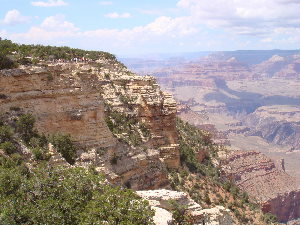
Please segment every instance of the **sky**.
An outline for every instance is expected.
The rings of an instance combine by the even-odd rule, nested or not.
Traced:
[[[8,39],[18,43],[66,46],[91,50],[101,50],[110,52],[114,54],[127,56],[154,53],[168,53],[233,50],[300,49],[300,0],[142,0],[32,0],[0,0],[0,37]]]

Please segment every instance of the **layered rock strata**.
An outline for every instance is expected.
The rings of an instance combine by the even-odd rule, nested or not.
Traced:
[[[179,156],[175,126],[176,104],[171,95],[161,92],[153,77],[141,77],[131,73],[119,63],[102,60],[97,64],[76,63],[52,64],[40,67],[24,67],[20,69],[0,70],[0,112],[6,112],[12,110],[20,110],[34,115],[36,119],[36,127],[40,132],[45,134],[60,133],[70,134],[78,146],[76,165],[86,167],[93,166],[98,170],[104,172],[109,180],[116,183],[124,184],[134,189],[147,189],[163,187],[167,185],[166,167],[175,168],[179,167]],[[109,104],[116,110],[120,112],[134,115],[137,119],[145,124],[153,137],[146,144],[146,149],[139,147],[134,147],[118,141],[109,130],[105,121],[105,104]],[[130,111],[120,99],[121,94],[132,97],[132,110]]]
[[[286,222],[292,219],[299,218],[300,216],[300,185],[299,181],[285,173],[282,168],[278,168],[273,161],[261,153],[253,151],[236,151],[230,153],[227,157],[223,166],[223,170],[226,176],[230,179],[240,188],[248,193],[252,197],[258,200],[262,209],[265,213],[269,212],[276,215],[280,222]]]

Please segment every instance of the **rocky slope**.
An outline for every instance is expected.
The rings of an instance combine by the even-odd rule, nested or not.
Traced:
[[[169,87],[192,86],[215,87],[214,79],[216,78],[228,80],[241,79],[251,76],[250,70],[246,64],[240,63],[233,58],[227,60],[223,60],[213,61],[208,58],[204,58],[204,59],[182,64],[179,66],[172,68],[162,69],[162,71],[157,72],[153,75],[157,75],[158,81],[162,84]]]
[[[252,151],[239,151],[235,152],[231,152],[224,160],[223,170],[226,176],[237,184],[237,186],[248,193],[252,197],[258,200],[264,212],[270,212],[276,215],[280,222],[286,222],[289,220],[300,217],[300,206],[299,202],[300,194],[300,185],[299,181],[284,172],[284,168],[276,166],[274,162],[261,153]]]

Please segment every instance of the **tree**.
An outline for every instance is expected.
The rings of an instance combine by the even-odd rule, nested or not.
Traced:
[[[68,135],[61,134],[57,133],[59,134],[55,134],[50,137],[50,141],[59,153],[61,153],[68,163],[73,164],[75,163],[76,149],[70,136]]]
[[[130,190],[125,190],[105,184],[102,176],[92,171],[88,171],[82,168],[69,168],[69,169],[45,167],[37,168],[33,169],[30,176],[24,176],[15,164],[5,168],[1,163],[0,176],[0,224],[48,224],[59,225],[63,224],[70,225],[105,224],[142,224],[153,224],[152,218],[154,214],[147,202],[141,199]]]
[[[30,140],[36,133],[34,130],[34,128],[35,118],[30,114],[24,114],[19,117],[16,123],[16,129],[17,131],[20,135],[23,141],[25,141],[26,144],[28,144]]]

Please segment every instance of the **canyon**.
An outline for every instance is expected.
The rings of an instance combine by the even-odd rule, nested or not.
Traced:
[[[155,218],[156,224],[167,224],[176,208],[168,202],[170,200],[183,207],[193,224],[239,224],[241,220],[247,223],[261,224],[265,222],[259,209],[251,209],[253,203],[241,193],[237,195],[227,190],[219,183],[215,183],[220,169],[228,179],[259,202],[264,212],[276,214],[282,223],[299,217],[297,201],[299,190],[298,181],[287,174],[291,168],[282,160],[275,163],[262,154],[250,152],[236,152],[216,144],[231,145],[231,134],[253,137],[266,138],[268,134],[258,132],[265,123],[257,120],[254,113],[259,117],[276,114],[277,126],[287,123],[280,118],[290,115],[289,123],[295,123],[291,128],[296,132],[287,132],[285,137],[290,138],[289,145],[296,136],[298,115],[294,113],[295,107],[278,113],[274,108],[265,108],[261,105],[249,101],[241,111],[238,106],[246,97],[259,95],[251,93],[244,95],[232,89],[227,83],[226,77],[216,78],[225,69],[232,75],[227,82],[235,82],[240,72],[243,79],[251,74],[251,68],[231,58],[225,62],[218,62],[217,70],[212,63],[207,70],[213,75],[207,79],[203,76],[198,83],[198,76],[205,70],[207,66],[189,65],[180,71],[188,70],[182,78],[180,73],[173,77],[159,77],[165,90],[171,90],[178,102],[177,104],[171,94],[161,90],[153,76],[140,76],[132,72],[114,58],[105,55],[96,61],[84,62],[51,62],[42,60],[36,65],[23,65],[16,69],[0,70],[0,111],[12,120],[15,114],[30,113],[36,120],[36,128],[38,132],[47,135],[58,133],[70,135],[77,147],[75,163],[70,166],[52,144],[48,146],[50,157],[49,162],[52,166],[81,167],[94,170],[103,174],[109,183],[132,189],[144,199],[149,200],[150,204],[157,214]],[[269,141],[275,144],[284,144],[280,138],[286,130],[278,128],[278,132]],[[28,159],[32,158],[30,150],[20,143],[22,152]],[[185,121],[210,133],[199,130],[189,134],[194,128],[180,121]],[[188,169],[194,166],[199,172],[186,175]],[[253,183],[266,184],[261,192]],[[278,202],[283,202],[288,211],[283,211]],[[267,191],[273,184],[277,185],[271,193]],[[214,99],[208,103],[198,101],[202,99]],[[193,75],[190,79],[188,74],[197,71],[203,71]],[[194,155],[196,161],[184,161],[188,159]],[[207,86],[207,90],[198,91],[203,85]],[[284,187],[283,182],[288,182],[294,184]],[[299,142],[292,142],[296,149]],[[286,96],[293,102],[294,96]],[[165,215],[165,220],[156,219]],[[264,183],[264,179],[268,179],[271,183]],[[183,156],[188,148],[189,155]],[[200,176],[204,183],[200,185]],[[227,210],[224,205],[232,207]],[[211,136],[216,143],[210,141]],[[200,195],[203,191],[205,199]],[[189,177],[185,182],[183,177]],[[219,98],[225,100],[220,103]],[[180,191],[180,186],[185,192]]]
[[[145,77],[139,76],[131,72],[121,64],[113,59],[104,58],[95,63],[58,63],[42,62],[36,66],[21,66],[17,69],[0,70],[0,109],[3,114],[13,120],[14,115],[26,113],[32,114],[36,120],[35,128],[42,134],[49,135],[60,133],[70,135],[76,146],[76,159],[74,164],[70,165],[55,148],[51,143],[48,147],[50,156],[49,165],[57,167],[83,167],[87,169],[93,168],[97,172],[103,173],[108,183],[129,188],[136,191],[142,197],[149,201],[149,196],[142,193],[152,189],[158,196],[173,192],[161,188],[170,188],[168,170],[180,170],[181,165],[180,161],[176,122],[177,107],[172,95],[161,91],[154,78],[149,76]],[[233,224],[232,212],[222,206],[217,206],[205,209],[191,199],[188,194],[174,191],[172,195],[167,194],[169,200],[177,201],[177,195],[185,200],[179,204],[190,206],[189,212],[193,215],[194,224],[202,223],[211,224]],[[163,213],[168,216],[161,218],[161,214],[158,222],[154,217],[156,224],[167,224],[168,220],[172,219],[173,208],[171,206],[166,208],[158,205],[151,205],[157,213]],[[29,159],[31,167],[33,157],[31,151],[21,143],[22,155]],[[130,130],[118,132],[114,131],[126,126],[130,126]],[[126,124],[119,124],[118,121]],[[190,203],[194,204],[194,208]]]
[[[300,132],[299,128],[300,118],[299,108],[300,104],[299,55],[298,51],[275,51],[243,51],[214,53],[188,61],[179,62],[175,66],[169,65],[148,70],[149,74],[156,76],[163,89],[173,94],[179,104],[178,116],[182,119],[201,129],[209,131],[214,141],[225,146],[228,150],[223,157],[224,162],[223,173],[251,196],[257,198],[264,212],[273,212],[282,223],[299,217],[299,208],[298,204],[299,192],[299,180],[300,176],[299,169],[300,151],[299,138]],[[128,68],[138,71],[142,68],[128,64]],[[143,72],[147,73],[146,68]]]

